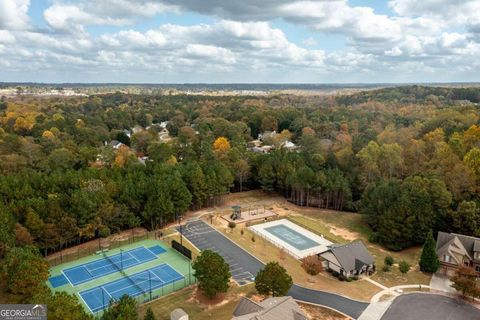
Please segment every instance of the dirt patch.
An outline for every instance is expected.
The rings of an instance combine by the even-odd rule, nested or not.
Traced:
[[[380,302],[384,301],[388,301],[391,300],[396,297],[396,295],[390,294],[387,294],[383,295],[382,298],[381,296],[379,300]]]
[[[330,226],[330,231],[333,235],[341,237],[348,241],[352,241],[361,238],[359,234],[355,232],[350,231],[346,229],[334,226]]]
[[[217,307],[229,303],[230,300],[225,298],[228,296],[224,293],[220,293],[218,294],[213,298],[211,299],[206,296],[205,296],[203,292],[197,288],[196,288],[192,294],[192,296],[196,303],[197,303],[203,306],[207,309]]]
[[[346,320],[351,319],[339,313],[329,309],[318,306],[311,305],[307,304],[299,303],[299,305],[303,312],[305,312],[310,319],[315,320]]]

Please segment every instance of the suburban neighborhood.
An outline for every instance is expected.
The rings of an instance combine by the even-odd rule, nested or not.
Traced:
[[[480,320],[480,31],[480,0],[392,0],[376,1],[354,0],[216,0],[0,0],[0,320]]]

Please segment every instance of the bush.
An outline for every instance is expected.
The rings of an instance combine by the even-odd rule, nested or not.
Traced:
[[[241,229],[240,232],[243,237],[244,234],[244,229]]]
[[[346,278],[347,283],[348,282],[352,282],[353,281],[352,278],[348,277],[350,278]]]
[[[232,232],[233,230],[236,226],[236,223],[231,221],[228,223],[228,226],[231,230]]]
[[[340,275],[339,273],[338,278],[340,281],[345,281],[347,279],[345,275],[341,274]]]
[[[252,236],[251,241],[254,242],[255,242],[255,236]]]
[[[394,263],[394,258],[391,256],[386,256],[384,260],[385,265],[392,266]]]
[[[377,243],[378,241],[378,237],[376,233],[372,233],[368,238],[368,241],[371,243]]]
[[[389,265],[385,264],[384,265],[382,269],[383,272],[389,272],[391,268]]]
[[[403,260],[399,263],[399,269],[402,274],[406,274],[409,271],[410,267],[409,263]]]
[[[322,263],[316,255],[310,255],[312,256],[308,256],[303,259],[302,260],[302,267],[308,274],[312,275],[316,275],[322,271],[323,270]]]

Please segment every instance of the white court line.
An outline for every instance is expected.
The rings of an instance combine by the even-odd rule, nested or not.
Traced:
[[[111,294],[110,294],[108,290],[106,290],[104,286],[101,286],[101,289],[107,293],[110,297],[112,299],[115,301],[115,300]],[[103,304],[103,301],[102,302]]]
[[[154,258],[155,259],[159,258],[156,256],[158,255],[154,253],[154,252],[147,248],[143,246],[142,246],[145,250],[149,251],[154,257]],[[153,260],[153,259],[151,259],[149,260],[144,261],[147,262]],[[163,250],[164,248],[160,246]],[[162,253],[164,253],[163,251]]]
[[[161,285],[152,287],[151,289],[154,290],[161,287],[165,284],[168,284],[184,278],[186,277],[183,275],[174,268],[167,263],[165,263],[161,265],[153,268],[152,269],[144,270],[154,274],[161,282]],[[152,272],[152,270],[161,269],[165,268],[167,265],[173,270],[181,276],[179,277],[169,281],[169,282],[164,281],[163,279],[158,277],[155,273]],[[141,288],[140,284],[147,282],[152,280],[147,279],[147,280],[136,283],[136,285],[130,285],[111,292],[113,294],[120,291],[134,286],[138,286]],[[126,276],[124,278],[117,279],[119,280],[124,279],[128,280]],[[146,294],[143,291],[142,294]],[[128,275],[131,276],[133,275]]]
[[[65,277],[72,287],[76,286],[74,285],[73,285],[69,278],[68,278],[64,272],[63,268],[61,271],[61,272],[63,275]]]
[[[87,307],[92,314],[93,314],[95,313],[86,302],[83,298],[80,293],[77,293],[80,298]]]
[[[129,252],[131,251],[125,253],[127,253],[127,254],[140,264],[141,263],[140,260],[137,259],[134,255]],[[123,265],[122,268],[123,270]],[[123,259],[122,260],[123,262]]]

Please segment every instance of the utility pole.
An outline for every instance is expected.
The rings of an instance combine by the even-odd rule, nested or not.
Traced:
[[[183,247],[183,237],[182,230],[183,232],[182,227],[182,223],[181,225],[182,218],[183,217],[179,216],[180,232],[180,243]]]
[[[150,287],[149,291],[150,297],[150,302],[152,299],[152,293],[151,278],[151,273],[150,271],[148,272],[149,278],[149,289]]]

